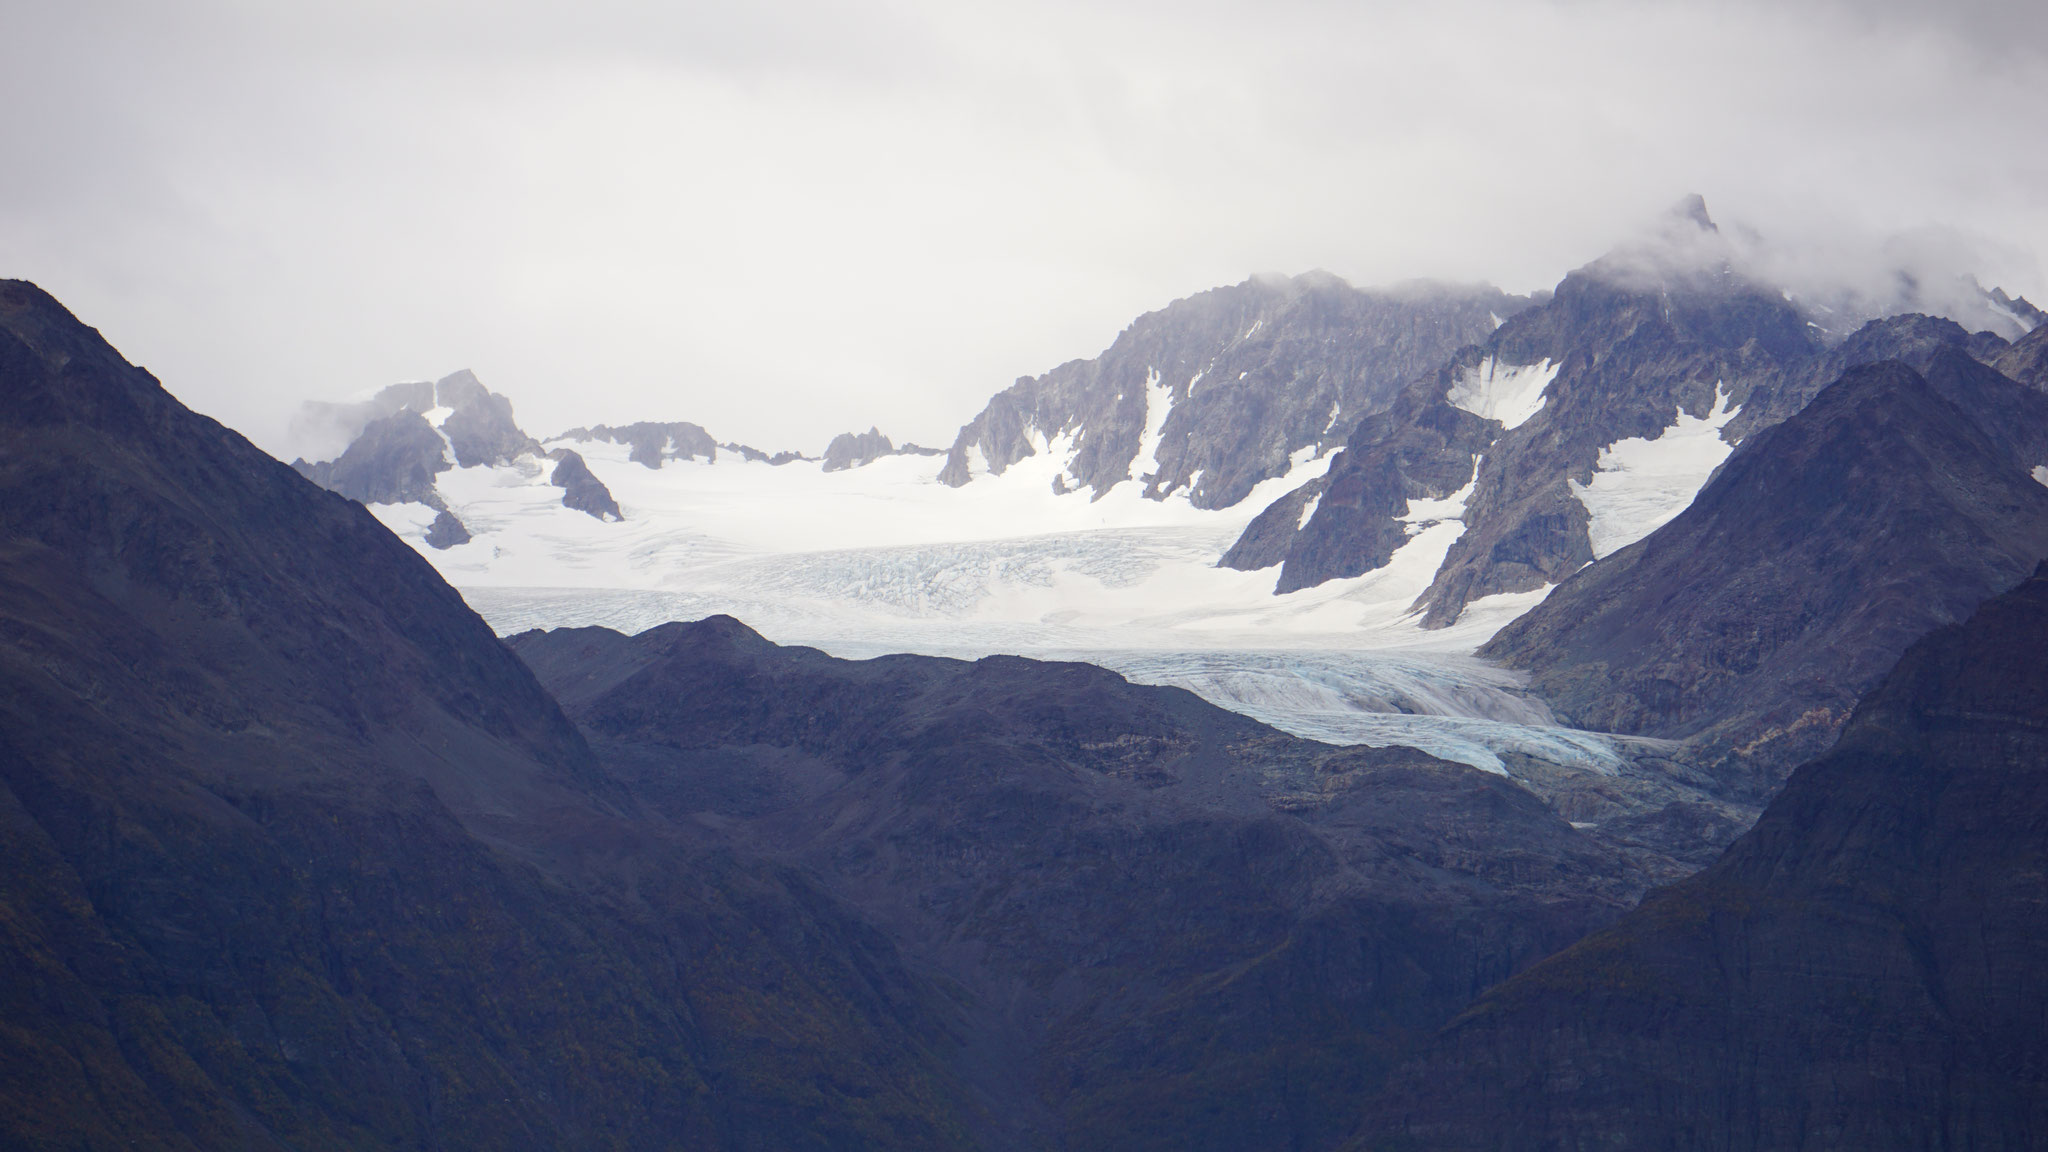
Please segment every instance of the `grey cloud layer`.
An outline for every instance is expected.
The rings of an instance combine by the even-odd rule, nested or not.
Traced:
[[[39,279],[194,402],[275,447],[296,403],[468,367],[517,400],[529,428],[641,418],[693,419],[736,438],[815,449],[833,432],[877,422],[898,438],[939,440],[1011,377],[1096,351],[1137,311],[1258,271],[1326,267],[1360,283],[1427,275],[1541,287],[1686,190],[1763,233],[1798,277],[1882,278],[1884,245],[1928,267],[1968,266],[2017,290],[2040,293],[2048,161],[2030,141],[2048,86],[2048,5],[1988,3],[1638,4],[1456,0],[1441,4],[652,5],[362,4],[315,13],[262,4],[13,5],[0,55],[8,181],[0,182],[0,273]]]

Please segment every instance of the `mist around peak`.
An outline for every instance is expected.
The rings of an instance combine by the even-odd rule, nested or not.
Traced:
[[[1871,320],[1913,312],[1950,319],[1972,332],[1989,331],[2007,341],[2017,340],[2048,318],[2034,303],[1983,281],[2008,274],[2035,279],[2031,263],[2003,245],[1955,229],[1929,228],[1876,235],[1844,227],[1767,233],[1739,219],[1722,224],[1714,219],[1703,196],[1691,193],[1660,216],[1641,225],[1605,255],[1578,271],[1633,290],[1707,292],[1719,289],[1775,290],[1793,303],[1829,343],[1838,342]]]

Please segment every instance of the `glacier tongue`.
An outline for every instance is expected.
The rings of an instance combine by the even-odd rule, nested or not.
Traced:
[[[1440,758],[1507,775],[1503,752],[1514,752],[1606,775],[1617,771],[1623,759],[1607,737],[1560,728],[1542,702],[1521,693],[1513,676],[1478,661],[1447,654],[1305,651],[1170,652],[1114,651],[1062,654],[1114,669],[1134,682],[1185,687],[1210,702],[1247,715],[1292,734],[1330,743],[1413,747]]]

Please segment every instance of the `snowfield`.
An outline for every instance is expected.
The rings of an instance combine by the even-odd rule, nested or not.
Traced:
[[[611,524],[563,507],[547,460],[443,472],[438,489],[474,539],[444,552],[426,547],[423,534],[435,515],[422,505],[378,505],[371,510],[429,559],[498,631],[595,624],[633,632],[671,620],[729,613],[772,639],[859,658],[901,651],[972,658],[999,652],[1100,663],[1141,682],[1178,685],[1295,734],[1341,743],[1409,746],[1499,773],[1510,751],[1604,773],[1620,762],[1612,739],[1559,727],[1541,704],[1521,692],[1517,678],[1469,656],[1495,630],[1543,598],[1543,591],[1478,600],[1454,628],[1424,631],[1410,610],[1463,530],[1464,492],[1410,504],[1410,539],[1382,570],[1276,597],[1276,570],[1236,572],[1213,563],[1259,510],[1326,467],[1310,448],[1298,452],[1287,475],[1266,482],[1230,510],[1195,509],[1183,493],[1149,501],[1133,479],[1092,500],[1086,492],[1055,493],[1055,477],[1066,479],[1072,438],[1061,436],[998,475],[981,474],[958,490],[937,483],[938,459],[899,455],[831,474],[812,461],[773,466],[722,453],[716,463],[675,459],[654,470],[630,461],[625,445],[568,442],[617,499],[627,519]],[[1166,398],[1149,396],[1146,448],[1156,451],[1153,412]]]
[[[1705,418],[1696,418],[1678,409],[1675,420],[1656,437],[1623,439],[1602,450],[1590,485],[1568,480],[1570,489],[1589,513],[1591,546],[1597,560],[1642,539],[1684,511],[1735,446],[1722,439],[1721,432],[1741,409],[1728,407],[1726,395],[1717,384],[1715,405]]]
[[[1561,370],[1562,364],[1547,359],[1532,365],[1507,365],[1499,363],[1495,356],[1487,356],[1474,368],[1463,373],[1455,380],[1446,397],[1450,405],[1486,419],[1497,420],[1507,429],[1519,427],[1543,408],[1546,402],[1545,391]]]

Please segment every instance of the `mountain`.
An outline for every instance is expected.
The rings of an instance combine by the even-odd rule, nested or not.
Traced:
[[[715,462],[719,447],[712,435],[699,425],[688,422],[640,422],[618,427],[602,425],[570,429],[555,439],[582,442],[605,442],[626,445],[630,448],[630,460],[658,470],[665,461],[698,459]]]
[[[957,1065],[995,1121],[985,1138],[994,1146],[1277,1149],[1328,1146],[1343,1136],[1392,1061],[1486,987],[1619,913],[1645,888],[1681,871],[1579,831],[1509,779],[1400,749],[1336,748],[1291,738],[1176,689],[1135,685],[1097,667],[993,657],[971,662],[908,655],[853,662],[771,643],[727,617],[624,635],[601,627],[522,633],[509,641],[587,733],[598,756],[643,803],[732,847],[806,870],[896,943],[914,970],[954,992],[971,1038]]]
[[[894,455],[937,456],[946,454],[941,451],[907,443],[899,447],[872,426],[865,434],[841,433],[829,443],[822,459],[822,470],[830,472],[863,466],[883,457]]]
[[[303,421],[353,429],[341,454],[331,461],[294,460],[292,467],[315,483],[365,504],[419,504],[438,512],[423,540],[437,551],[468,542],[472,535],[439,491],[438,476],[453,469],[508,467],[549,471],[549,483],[564,490],[561,504],[605,521],[624,519],[615,499],[576,452],[562,447],[549,452],[517,426],[509,398],[491,392],[467,369],[437,381],[391,385],[360,405],[310,405]]]
[[[1533,685],[1561,713],[1588,728],[1694,741],[1720,777],[1762,798],[1778,785],[1780,771],[1826,748],[1856,702],[1919,636],[1962,618],[2048,557],[2048,487],[2030,474],[2048,463],[2048,395],[2016,384],[1952,345],[1938,345],[1923,358],[1924,376],[1898,360],[1854,369],[1789,419],[1750,437],[1686,511],[1649,537],[1580,571],[1481,649],[1482,654],[1533,673]]]
[[[1651,897],[1623,920],[1496,989],[1452,1023],[1382,1101],[1360,1148],[2032,1148],[2048,1139],[2048,999],[2038,975],[2048,968],[2048,906],[2041,897],[2048,848],[2048,565],[2019,586],[1917,643],[1858,709],[1833,751],[1799,769],[1753,828],[1710,870]]]
[[[1139,686],[1092,665],[897,657],[858,663],[776,646],[723,617],[628,637],[591,628],[498,640],[426,563],[356,502],[323,490],[174,398],[32,285],[0,283],[0,981],[0,1143],[10,1147],[580,1147],[829,1148],[1326,1147],[1345,1135],[1394,1062],[1480,991],[1619,915],[1675,863],[1576,828],[1507,778],[1400,749],[1340,748],[1292,738],[1175,689]]]
[[[1463,529],[1418,604],[1428,625],[1449,624],[1479,597],[1536,590],[1562,579],[1596,557],[1596,513],[1576,485],[1590,485],[1605,453],[1631,440],[1664,441],[1667,429],[1681,429],[1693,450],[1672,477],[1665,503],[1681,508],[1725,450],[1718,433],[1759,387],[1822,349],[1805,319],[1778,291],[1739,276],[1718,254],[1715,227],[1696,202],[1675,214],[1651,242],[1625,247],[1566,277],[1548,301],[1515,316],[1493,333],[1417,378],[1389,406],[1360,420],[1324,476],[1260,514],[1221,563],[1241,570],[1281,565],[1276,591],[1283,593],[1381,569],[1415,530],[1404,518],[1410,502],[1461,497]],[[1629,501],[1603,533],[1613,541],[1641,535],[1658,502]]]
[[[962,1147],[946,1001],[910,979],[889,944],[800,874],[704,852],[610,776],[533,676],[417,555],[355,503],[314,486],[213,421],[193,414],[31,284],[0,281],[0,898],[0,1145],[23,1148],[583,1147]]]
[[[1308,453],[1319,455],[1341,444],[1345,430],[1362,416],[1383,407],[1410,378],[1433,369],[1458,348],[1478,340],[1530,302],[1492,289],[1420,283],[1373,291],[1358,290],[1326,272],[1292,278],[1262,278],[1197,294],[1135,320],[1097,359],[1070,362],[999,393],[956,437],[940,479],[956,488],[1044,451],[1057,458],[1056,491],[1086,490],[1097,498],[1119,483],[1134,479],[1153,500],[1182,491],[1196,508],[1215,509],[1237,504],[1261,481],[1285,475]]]
[[[1415,604],[1425,628],[1453,624],[1475,600],[1505,594],[1534,595],[1650,533],[1684,509],[1737,442],[1792,415],[1851,366],[1896,358],[1915,361],[1952,344],[1985,361],[2007,353],[2006,338],[1925,316],[1892,317],[1865,326],[1837,344],[1826,340],[1811,310],[1743,269],[1696,197],[1673,212],[1660,229],[1567,276],[1548,301],[1519,314],[1358,423],[1324,474],[1284,495],[1254,518],[1220,563],[1240,571],[1280,566],[1275,591],[1281,594],[1387,569],[1409,540],[1440,519],[1456,520],[1458,535]],[[2021,332],[2032,306],[1972,288],[1987,308],[1998,304]]]

